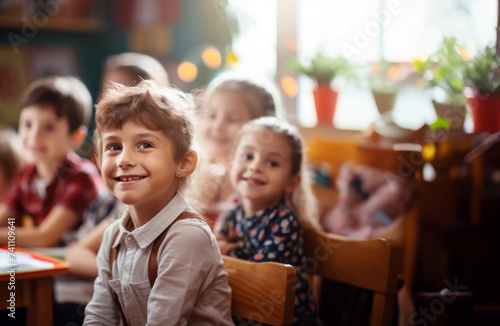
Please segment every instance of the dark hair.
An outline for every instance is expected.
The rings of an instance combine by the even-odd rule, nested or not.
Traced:
[[[161,86],[169,86],[169,81],[167,73],[165,69],[161,63],[155,59],[147,55],[139,53],[129,52],[127,53],[123,53],[111,56],[106,60],[105,67],[106,70],[119,70],[129,74],[134,85],[143,80],[153,80]],[[125,85],[129,87],[133,85]]]
[[[82,126],[86,126],[90,120],[92,112],[92,98],[86,86],[77,78],[68,76],[56,76],[39,79],[33,82],[24,93],[20,102],[20,111],[29,106],[34,106],[48,108],[54,110],[57,117],[68,119],[70,133],[72,133]]]

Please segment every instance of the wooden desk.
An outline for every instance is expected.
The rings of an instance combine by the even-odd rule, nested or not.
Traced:
[[[15,307],[17,316],[17,309],[25,306],[27,313],[26,319],[28,325],[53,325],[53,275],[62,274],[67,272],[69,268],[68,263],[54,258],[22,249],[16,248],[16,253],[21,252],[29,253],[34,258],[54,263],[54,267],[50,268],[26,271],[16,271],[15,276],[15,283],[10,285],[14,285],[15,289],[9,287],[11,276],[8,272],[0,272],[0,302],[2,302],[0,309],[3,313],[10,313],[6,304],[11,297],[11,292],[15,293]]]

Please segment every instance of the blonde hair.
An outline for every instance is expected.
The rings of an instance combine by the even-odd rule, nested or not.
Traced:
[[[99,167],[102,162],[102,132],[108,130],[119,129],[128,121],[132,121],[149,129],[162,132],[172,140],[174,161],[179,162],[189,150],[196,151],[196,144],[195,133],[197,122],[195,110],[195,104],[193,96],[172,87],[161,87],[151,80],[141,81],[137,86],[127,87],[116,83],[106,92],[101,100],[96,106],[96,129],[94,135],[94,142],[96,150],[96,160]],[[183,179],[179,185],[179,191],[193,200],[188,194],[189,183],[193,183],[196,173]],[[198,157],[199,165],[202,158]]]
[[[21,164],[21,158],[20,154],[17,150],[18,146],[17,145],[18,140],[15,132],[9,129],[0,130],[0,169],[4,172],[4,176],[8,182],[12,182],[16,171]]]
[[[265,116],[275,116],[279,118],[284,118],[283,110],[279,98],[278,93],[272,85],[256,78],[250,78],[239,73],[231,71],[227,71],[220,74],[209,83],[203,95],[203,99],[204,107],[206,107],[212,96],[217,92],[230,92],[239,96],[249,110],[250,116],[254,119]]]
[[[244,125],[238,136],[238,143],[244,135],[258,131],[267,130],[275,134],[283,136],[287,141],[290,146],[292,154],[291,161],[292,165],[291,172],[291,176],[299,175],[301,178],[301,182],[291,195],[287,196],[286,201],[292,210],[296,213],[302,224],[317,226],[319,222],[318,204],[312,190],[310,178],[307,168],[307,162],[304,147],[304,140],[297,128],[286,122],[274,117],[262,117],[251,121]]]

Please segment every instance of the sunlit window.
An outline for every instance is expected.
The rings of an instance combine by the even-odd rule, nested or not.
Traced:
[[[239,31],[236,36],[232,47],[237,59],[236,69],[259,75],[259,77],[274,78],[276,71],[276,37],[277,31],[276,27],[277,21],[276,0],[228,0],[228,14],[233,15],[237,19]]]
[[[349,1],[329,0],[288,0],[297,6],[297,14],[292,29],[296,27],[297,53],[299,59],[310,58],[317,49],[322,48],[328,54],[335,55],[342,54],[358,67],[367,67],[383,58],[389,62],[406,63],[409,68],[414,60],[425,58],[435,50],[444,36],[455,36],[466,46],[471,56],[485,46],[494,44],[496,37],[497,15],[497,0],[442,0],[438,1],[424,0],[356,0]],[[240,33],[233,46],[241,68],[258,71],[268,76],[274,76],[284,62],[279,61],[276,67],[277,43],[276,27],[278,11],[275,0],[231,0],[230,4],[239,21]],[[368,87],[362,82],[357,84],[341,83],[334,124],[338,129],[363,129],[380,117]],[[398,94],[393,113],[394,119],[403,126],[417,129],[421,124],[432,122],[435,116],[428,93],[414,85],[407,84]],[[298,123],[311,127],[316,121],[312,94],[313,82],[305,77],[300,77],[295,109]]]

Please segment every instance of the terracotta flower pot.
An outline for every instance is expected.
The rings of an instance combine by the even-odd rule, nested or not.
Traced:
[[[317,120],[317,124],[325,124],[332,125],[338,94],[339,93],[332,89],[327,85],[320,85],[313,90],[314,99],[316,108]]]
[[[483,96],[466,96],[467,101],[469,104],[473,123],[475,132],[485,132],[492,133],[500,131],[500,95],[491,95]]]

